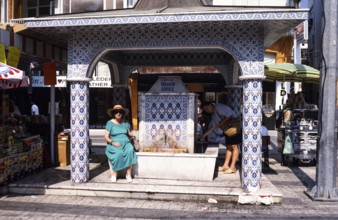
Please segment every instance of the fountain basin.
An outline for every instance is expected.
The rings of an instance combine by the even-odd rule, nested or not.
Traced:
[[[151,147],[147,147],[145,148],[141,148],[141,151],[144,152],[159,152],[176,153],[188,153],[188,149],[184,148],[161,148]]]
[[[160,179],[193,180],[212,181],[214,177],[215,168],[219,147],[217,144],[203,143],[203,149],[198,149],[197,153],[185,153],[163,152],[137,152],[138,158],[138,163],[133,168],[133,173],[136,177]],[[103,129],[91,129],[90,132],[92,142],[94,146],[100,146],[105,147],[106,143],[103,138],[105,130]],[[122,179],[125,175],[125,170],[121,172],[118,172]],[[133,131],[137,138],[138,136],[138,131]],[[168,150],[173,150],[169,148]]]
[[[189,180],[212,181],[214,177],[216,161],[218,154],[219,147],[217,143],[215,146],[210,144],[206,149],[205,153],[184,153],[162,152],[137,152],[138,158],[138,162],[136,166],[134,166],[133,172],[136,177],[145,178],[165,179],[182,180]]]

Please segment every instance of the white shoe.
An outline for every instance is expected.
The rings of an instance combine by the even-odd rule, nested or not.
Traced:
[[[111,177],[111,181],[115,183],[116,181],[117,183],[117,177],[113,175]]]
[[[126,175],[126,179],[128,183],[131,183],[133,181],[131,176],[130,175]]]

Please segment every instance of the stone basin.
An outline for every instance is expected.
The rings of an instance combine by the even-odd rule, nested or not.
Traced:
[[[188,153],[188,149],[184,148],[165,148],[149,147],[145,147],[147,148],[143,148],[142,147],[141,152],[161,152],[178,153]]]
[[[185,153],[163,152],[137,152],[138,158],[138,162],[136,166],[134,166],[133,173],[136,177],[145,178],[165,179],[184,180],[212,181],[214,177],[216,161],[218,155],[219,145],[209,145],[204,153]]]
[[[168,152],[170,149],[166,152],[137,152],[138,158],[138,163],[133,168],[133,174],[137,177],[143,178],[187,180],[213,181],[214,177],[216,161],[218,155],[219,145],[202,142],[203,150],[197,151],[200,153],[180,153]],[[104,136],[104,129],[91,129],[90,132],[93,145],[98,146],[106,146],[103,136]],[[119,173],[123,178],[125,175],[125,171]],[[134,134],[138,137],[138,132],[134,130]]]

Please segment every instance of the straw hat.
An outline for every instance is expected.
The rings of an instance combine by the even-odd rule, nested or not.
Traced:
[[[129,110],[125,108],[124,108],[120,105],[115,105],[112,109],[108,109],[107,112],[107,113],[110,117],[114,117],[116,111],[118,110],[122,110],[124,112],[123,114],[124,116],[128,114],[129,112]]]

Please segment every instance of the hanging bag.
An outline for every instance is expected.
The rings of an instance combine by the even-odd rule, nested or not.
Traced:
[[[293,144],[292,143],[291,139],[289,135],[286,135],[285,141],[284,143],[283,154],[294,154]]]
[[[130,143],[134,146],[134,150],[137,152],[139,152],[140,148],[141,148],[139,142],[135,136],[131,136],[130,139]]]
[[[221,118],[221,121],[219,123],[219,128],[221,128],[226,136],[228,137],[232,137],[240,133],[241,129],[241,122],[239,118],[235,118],[227,117],[223,116],[223,117],[219,114],[217,110],[216,111],[217,115]]]
[[[240,133],[241,129],[241,123],[239,119],[237,118],[233,118],[228,122],[227,122],[223,129],[224,133],[227,137],[232,137]]]

